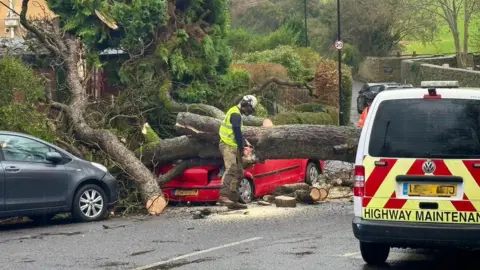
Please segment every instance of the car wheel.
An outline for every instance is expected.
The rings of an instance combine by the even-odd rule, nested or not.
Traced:
[[[253,184],[249,179],[243,178],[240,182],[238,192],[239,190],[240,202],[241,202],[246,204],[252,202],[254,197],[254,191]]]
[[[72,211],[73,216],[76,220],[84,222],[96,221],[101,220],[105,218],[107,213],[107,197],[103,189],[96,185],[86,185],[78,190],[74,198],[73,204]]]
[[[384,244],[374,243],[360,242],[360,249],[363,260],[368,264],[373,265],[381,265],[385,263],[389,255],[390,248],[388,245]]]
[[[48,224],[49,221],[55,217],[55,215],[53,214],[46,214],[42,215],[36,215],[28,216],[29,219],[35,224],[41,225],[46,224]]]
[[[310,185],[313,185],[318,183],[318,177],[321,173],[320,170],[316,164],[312,162],[309,162],[307,165],[306,169],[305,178],[305,182]]]

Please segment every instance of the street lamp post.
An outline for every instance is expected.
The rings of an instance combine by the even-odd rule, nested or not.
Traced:
[[[338,80],[339,102],[339,124],[340,126],[344,125],[344,118],[342,104],[342,67],[341,69],[342,63],[342,53],[343,43],[341,40],[341,31],[340,4],[340,0],[337,0],[337,27],[338,25],[337,34],[337,39],[336,47],[338,51]]]
[[[308,41],[307,24],[307,0],[304,0],[304,23],[305,39],[305,47],[308,47]]]

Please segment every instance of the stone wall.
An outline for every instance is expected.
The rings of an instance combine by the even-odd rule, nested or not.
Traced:
[[[446,56],[442,55],[434,55],[436,56],[409,57],[368,57],[361,63],[358,76],[362,80],[369,82],[395,82],[412,84],[419,87],[421,80],[458,80],[461,86],[472,87],[480,87],[480,71],[476,70],[456,69],[456,59],[455,55]],[[480,65],[480,55],[473,56],[474,65]],[[449,67],[443,67],[446,63]]]
[[[416,59],[420,59],[423,57],[413,57],[408,56],[404,57],[366,57],[360,65],[359,70],[358,76],[363,80],[369,82],[386,82],[390,81],[395,82],[400,82],[401,78],[401,62],[404,60]]]
[[[480,71],[461,69],[455,68],[454,64],[456,60],[455,56],[451,56],[449,57],[442,57],[426,59],[412,60],[406,60],[401,62],[401,81],[411,84],[418,87],[422,81],[427,80],[453,80],[458,81],[461,87],[480,87]],[[442,64],[449,64],[451,67],[443,67]]]

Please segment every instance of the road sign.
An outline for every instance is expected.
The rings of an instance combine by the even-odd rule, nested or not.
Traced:
[[[338,39],[335,43],[335,45],[334,45],[337,50],[339,50],[343,49],[344,45],[343,41],[339,40]]]

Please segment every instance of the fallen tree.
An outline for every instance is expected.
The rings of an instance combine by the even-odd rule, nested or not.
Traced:
[[[285,125],[272,128],[250,127],[245,127],[244,135],[255,148],[255,154],[259,160],[272,159],[290,159],[299,158],[323,160],[336,160],[354,162],[359,135],[361,130],[355,127],[339,126],[293,125]],[[142,154],[142,161],[146,164],[165,164],[174,160],[192,158],[217,158],[221,157],[218,147],[219,138],[218,131],[221,122],[215,118],[189,113],[179,113],[177,117],[176,131],[184,136],[163,140],[145,150]]]

